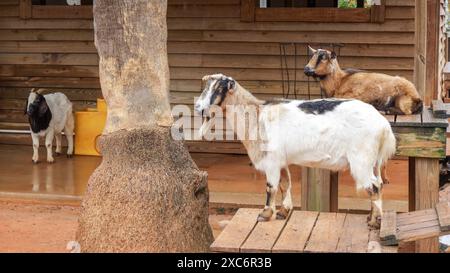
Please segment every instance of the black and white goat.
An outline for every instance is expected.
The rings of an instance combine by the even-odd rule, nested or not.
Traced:
[[[290,175],[288,166],[292,164],[338,171],[349,168],[358,189],[366,189],[372,199],[372,210],[368,220],[371,227],[379,227],[379,218],[382,213],[382,184],[381,168],[396,151],[396,140],[389,123],[374,107],[358,100],[326,99],[308,101],[294,100],[284,100],[269,102],[259,100],[230,77],[220,74],[204,76],[205,88],[195,104],[195,110],[202,113],[206,112],[213,106],[220,106],[225,112],[227,123],[231,124],[237,135],[244,145],[255,168],[265,173],[267,181],[267,199],[265,208],[259,216],[257,221],[269,221],[275,211],[275,198],[279,185],[283,196],[282,207],[277,213],[277,219],[285,219],[292,208]],[[204,135],[210,129],[213,118],[201,126],[200,134]],[[256,107],[256,118],[251,118],[247,109],[252,106]],[[261,135],[256,139],[250,139],[251,132],[256,130]],[[244,122],[236,122],[236,116],[244,117]],[[246,126],[246,130],[239,132],[239,126]],[[288,182],[286,189],[282,185],[284,180]]]
[[[40,91],[33,89],[30,93],[27,102],[25,112],[27,114],[30,126],[33,146],[33,151],[32,162],[37,163],[39,159],[38,148],[39,150],[39,137],[45,136],[45,144],[47,151],[47,162],[51,163],[54,162],[52,151],[52,147],[53,139],[56,138],[56,153],[57,155],[61,154],[61,134],[63,131],[66,136],[68,144],[67,156],[71,157],[73,153],[74,120],[72,110],[72,104],[66,96],[62,93],[55,93],[42,95]]]

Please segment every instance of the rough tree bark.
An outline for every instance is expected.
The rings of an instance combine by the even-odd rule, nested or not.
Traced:
[[[170,133],[172,119],[168,97],[169,81],[169,73],[166,44],[167,38],[166,16],[167,0],[150,1],[144,0],[127,1],[105,0],[96,0],[94,4],[94,20],[95,42],[100,58],[100,79],[103,95],[108,105],[108,115],[105,130],[99,144],[103,155],[102,163],[90,177],[86,194],[83,200],[77,238],[82,252],[185,252],[208,251],[213,237],[208,221],[208,191],[205,173],[198,169],[181,141],[173,140]]]

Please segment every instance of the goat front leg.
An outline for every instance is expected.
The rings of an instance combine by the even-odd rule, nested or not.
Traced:
[[[36,164],[37,164],[39,160],[39,135],[32,133],[31,135],[32,137],[33,151],[32,162]]]
[[[371,199],[371,211],[368,217],[368,224],[371,228],[375,229],[379,229],[381,225],[381,219],[383,210],[382,209],[382,189],[383,185],[382,183],[378,185],[373,184],[371,189],[367,189],[367,191]]]
[[[276,219],[282,220],[286,219],[289,214],[290,211],[293,207],[292,203],[291,190],[291,178],[290,173],[288,168],[287,167],[281,171],[280,188],[280,189],[282,193],[282,206],[276,215]],[[286,187],[282,184],[287,184]]]
[[[278,190],[279,181],[280,177],[280,170],[275,170],[277,171],[266,171],[267,184],[266,189],[267,198],[266,199],[266,203],[263,212],[258,215],[257,221],[261,222],[262,221],[270,221],[271,218],[276,209],[275,203],[276,199],[276,194]]]
[[[49,163],[53,163],[54,161],[54,159],[52,153],[52,146],[54,137],[54,133],[53,129],[50,129],[47,133],[45,139],[45,144],[47,151],[47,162]]]

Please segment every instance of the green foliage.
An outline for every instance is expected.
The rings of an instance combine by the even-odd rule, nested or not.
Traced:
[[[357,8],[357,0],[339,0],[338,3],[338,7],[341,8]],[[365,0],[365,4],[364,5],[366,8],[371,6],[372,1],[370,0]]]
[[[339,0],[338,3],[338,7],[341,8],[356,8],[357,6],[356,0]]]

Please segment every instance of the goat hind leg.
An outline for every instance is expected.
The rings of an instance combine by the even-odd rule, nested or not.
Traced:
[[[49,130],[49,132],[47,132],[45,139],[45,144],[47,151],[47,162],[49,163],[53,163],[54,161],[54,159],[52,153],[52,148],[54,136],[54,134],[53,130]]]
[[[290,173],[288,168],[285,168],[285,169],[281,171],[280,188],[282,192],[282,205],[280,209],[277,213],[276,215],[276,219],[282,220],[286,219],[289,214],[289,213],[293,206],[292,204],[291,189],[291,178]],[[285,182],[287,184],[286,188],[282,187]]]
[[[382,212],[382,184],[378,185],[373,184],[371,189],[367,189],[367,191],[371,199],[371,211],[368,217],[368,224],[371,228],[375,229],[379,229],[380,228]]]
[[[55,152],[56,156],[59,156],[60,155],[62,150],[61,143],[62,139],[61,141],[62,136],[61,133],[57,133],[55,134],[56,144],[56,148]]]
[[[73,154],[73,145],[74,125],[74,121],[73,114],[70,112],[68,115],[64,130],[65,135],[67,139],[68,144],[67,155],[68,158],[71,158]]]

